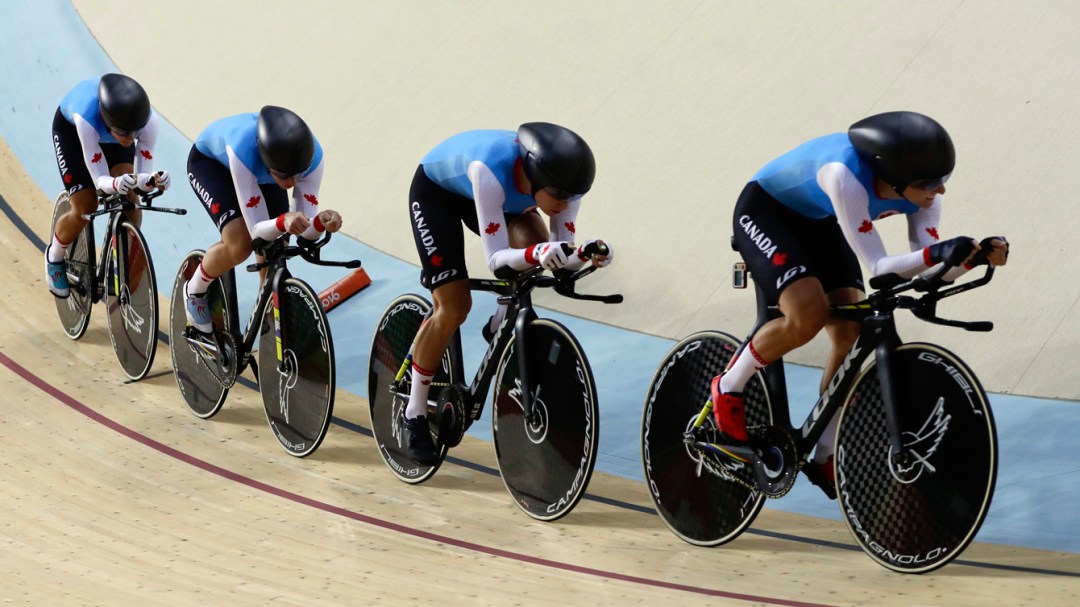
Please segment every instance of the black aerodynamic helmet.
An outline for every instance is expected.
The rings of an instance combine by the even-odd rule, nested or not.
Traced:
[[[268,105],[261,108],[258,115],[257,126],[258,151],[263,162],[267,168],[288,175],[295,175],[303,172],[309,168],[313,160],[315,151],[314,137],[308,125],[295,113],[282,107]]]
[[[516,132],[525,173],[532,185],[533,194],[545,187],[553,187],[570,195],[580,195],[590,191],[595,175],[595,160],[589,145],[576,133],[562,126],[544,122],[529,122],[521,125]]]
[[[848,136],[858,153],[867,161],[875,175],[883,180],[900,194],[908,185],[926,189],[934,189],[947,181],[955,165],[955,150],[949,134],[938,122],[923,114],[907,111],[895,111],[874,115],[860,120],[849,127]]]
[[[130,77],[120,74],[110,73],[102,76],[99,81],[98,88],[99,112],[108,129],[129,133],[135,132],[144,127],[150,118],[151,107],[148,95],[140,84]]]

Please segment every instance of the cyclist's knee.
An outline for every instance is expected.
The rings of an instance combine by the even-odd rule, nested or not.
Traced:
[[[793,311],[789,314],[785,313],[787,333],[793,339],[802,345],[812,340],[825,326],[828,319],[829,309],[827,305],[822,306],[810,303],[803,307]]]

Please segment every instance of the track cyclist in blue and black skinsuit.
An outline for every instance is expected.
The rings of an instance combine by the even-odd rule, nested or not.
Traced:
[[[203,334],[212,332],[211,316],[207,304],[206,292],[213,281],[248,258],[252,252],[251,243],[254,237],[270,241],[287,232],[309,240],[317,240],[324,231],[335,232],[341,228],[342,218],[335,210],[319,210],[318,196],[324,169],[322,148],[305,122],[291,110],[275,106],[265,106],[257,113],[240,114],[215,121],[197,137],[188,157],[188,178],[192,188],[221,234],[221,241],[210,247],[185,288],[187,321]],[[293,188],[293,208],[291,212],[287,192]]]
[[[505,267],[518,272],[538,265],[550,270],[578,270],[591,260],[583,251],[585,246],[599,240],[586,241],[568,256],[562,245],[576,242],[576,217],[584,194],[590,190],[595,174],[595,162],[591,149],[581,137],[567,128],[541,121],[521,125],[517,130],[476,130],[455,135],[437,146],[423,158],[411,185],[409,214],[422,267],[421,283],[433,292],[433,312],[421,327],[414,341],[411,394],[400,422],[404,428],[410,457],[424,466],[438,461],[426,416],[429,385],[454,332],[463,324],[472,306],[464,253],[464,225],[480,236],[490,270],[497,273]],[[502,322],[506,306],[500,306],[485,330],[485,337]],[[607,255],[590,257],[600,267],[610,264],[613,254],[609,245]],[[537,209],[549,218],[546,227]]]
[[[953,142],[943,127],[931,118],[914,112],[889,112],[868,117],[852,125],[846,133],[837,133],[811,140],[764,166],[746,186],[735,206],[733,227],[737,246],[757,284],[785,315],[762,325],[727,372],[712,381],[715,424],[735,445],[748,440],[742,391],[749,379],[759,370],[812,339],[824,327],[833,345],[819,386],[823,392],[859,333],[859,323],[830,318],[829,304],[853,303],[865,298],[860,262],[875,276],[892,272],[909,278],[947,261],[956,267],[944,277],[951,281],[976,265],[1005,265],[1009,248],[1003,236],[976,241],[966,236],[940,241],[939,228],[946,182],[956,164]],[[836,420],[834,416],[803,472],[831,498],[835,498],[833,458]],[[888,256],[873,221],[898,213],[907,217],[911,252]]]
[[[164,190],[171,184],[167,171],[153,172],[154,152],[158,130],[158,119],[142,86],[128,76],[110,73],[80,82],[61,101],[53,120],[53,144],[59,170],[70,200],[70,211],[57,219],[51,241],[46,250],[46,271],[48,288],[54,296],[63,298],[69,296],[69,285],[63,261],[68,248],[89,221],[83,216],[93,212],[98,208],[97,191],[112,194],[128,195],[132,202],[137,202],[137,192],[148,192],[156,188]],[[129,218],[138,226],[141,221],[141,212],[136,210],[129,213]]]

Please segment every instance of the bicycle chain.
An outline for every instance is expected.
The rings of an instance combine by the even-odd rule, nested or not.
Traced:
[[[234,385],[237,378],[238,372],[236,371],[237,365],[236,361],[237,357],[237,346],[234,337],[228,333],[215,333],[215,337],[219,339],[224,335],[233,353],[233,372],[228,374],[228,380],[222,377],[207,360],[206,356],[196,352],[196,357],[206,369],[212,377],[224,390],[228,390]],[[220,352],[223,350],[220,342],[216,344]]]
[[[771,495],[762,491],[752,479],[746,479],[724,466],[720,457],[711,452],[695,448],[702,457],[708,459],[715,468],[723,471],[722,477],[753,492],[760,492],[770,499],[778,499],[785,496],[794,486],[794,482],[787,486],[782,493]],[[756,431],[760,433],[764,432],[768,426],[748,426],[748,432],[752,433]],[[801,459],[796,463],[795,474],[796,478],[804,464]],[[794,441],[785,433],[793,452],[796,452]],[[752,471],[749,467],[745,469],[752,475]]]

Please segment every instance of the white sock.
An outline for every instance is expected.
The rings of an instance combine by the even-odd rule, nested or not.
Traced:
[[[67,250],[71,243],[62,243],[54,232],[54,234],[48,252],[48,261],[51,263],[59,263],[63,261]]]
[[[814,463],[823,464],[827,462],[828,458],[834,455],[837,424],[840,416],[840,410],[837,410],[829,422],[824,432],[818,441],[812,460]]]
[[[188,295],[198,295],[205,294],[211,284],[215,278],[209,276],[204,270],[201,262],[197,269],[187,284],[187,291]]]
[[[507,304],[500,304],[489,322],[489,330],[494,334],[505,318],[508,306]]]
[[[741,393],[746,384],[754,374],[769,364],[758,355],[751,341],[734,362],[732,366],[724,373],[719,383],[720,391],[724,393]]]
[[[431,382],[436,372],[424,369],[420,367],[414,362],[412,365],[412,384],[409,401],[405,411],[405,417],[409,419],[420,417],[426,417],[427,413],[427,400]]]

